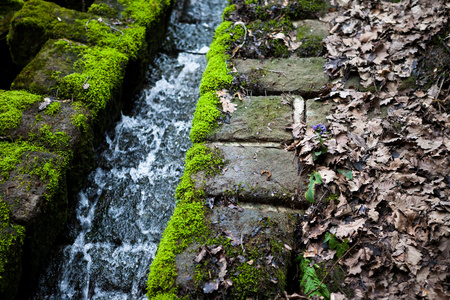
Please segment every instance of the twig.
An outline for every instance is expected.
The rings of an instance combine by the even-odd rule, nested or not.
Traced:
[[[14,188],[16,186],[14,185],[10,185],[12,186],[8,186],[6,189],[6,195],[9,196],[9,190],[10,188]]]
[[[322,285],[325,280],[330,273],[335,267],[342,259],[345,256],[359,244],[359,241],[358,241],[350,248],[339,258],[338,259],[333,265],[324,277],[320,283],[317,288],[310,292],[306,295],[308,297],[313,293],[317,291]]]
[[[241,22],[237,22],[233,25],[235,26],[240,25],[243,27],[244,27],[245,32],[244,37],[244,39],[241,45],[238,46],[233,50],[231,58],[235,57],[234,56],[240,48],[242,48],[246,41],[247,35],[247,30],[246,26],[243,22],[239,21]]]

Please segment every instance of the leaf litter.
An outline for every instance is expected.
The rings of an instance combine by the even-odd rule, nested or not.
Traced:
[[[334,85],[326,97],[335,104],[328,118],[328,130],[324,135],[327,153],[314,160],[319,145],[313,129],[302,126],[295,132],[296,141],[291,147],[299,158],[301,174],[306,175],[315,170],[325,179],[322,185],[323,192],[337,196],[329,201],[319,200],[308,208],[301,226],[302,238],[296,250],[305,249],[304,257],[313,258],[318,264],[334,257],[335,250],[324,248],[324,239],[328,231],[342,241],[347,239],[351,247],[338,261],[339,266],[346,270],[345,283],[353,290],[353,294],[336,292],[331,295],[336,299],[366,298],[373,299],[449,299],[450,233],[450,120],[449,116],[450,70],[445,64],[450,58],[449,18],[450,4],[441,1],[408,0],[395,3],[380,1],[341,1],[341,8],[329,16],[333,33],[324,40],[327,62],[324,70],[334,79]],[[358,84],[352,86],[348,83],[352,77],[360,78]],[[417,79],[410,86],[403,84],[409,78]],[[433,60],[444,62],[444,68],[433,64]],[[435,56],[427,56],[431,47]],[[435,51],[440,46],[441,52]]]

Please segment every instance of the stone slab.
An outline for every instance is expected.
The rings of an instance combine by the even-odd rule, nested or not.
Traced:
[[[239,74],[246,76],[250,87],[255,93],[262,94],[270,94],[293,93],[305,96],[315,97],[318,94],[321,87],[327,84],[328,78],[323,71],[323,67],[325,63],[324,59],[320,57],[310,57],[308,58],[295,58],[267,60],[245,59],[247,60],[237,59],[232,61]]]
[[[236,197],[240,201],[278,205],[293,206],[291,207],[299,206],[305,201],[303,196],[304,192],[304,183],[301,182],[301,178],[298,174],[298,165],[292,152],[288,152],[276,144],[226,144],[214,143],[207,146],[211,148],[217,148],[223,155],[226,165],[222,173],[213,177],[209,177],[205,176],[201,173],[197,174],[196,187],[203,188],[208,197]],[[269,173],[264,171],[270,171],[270,176],[268,181]]]
[[[283,142],[287,142],[292,139],[292,134],[284,128],[293,123],[293,110],[291,105],[284,100],[284,97],[278,96],[262,97],[244,97],[242,101],[236,100],[237,108],[232,114],[228,122],[224,122],[220,127],[207,137],[207,140],[214,141],[243,141],[247,142],[256,141]]]
[[[318,36],[324,38],[329,35],[329,23],[314,19],[305,19],[307,20],[302,20],[293,22],[294,27],[298,30],[296,31],[301,31],[302,36],[306,38]]]
[[[282,293],[286,286],[286,278],[291,259],[291,252],[294,247],[293,238],[295,223],[294,215],[302,212],[295,210],[275,206],[244,203],[240,205],[216,206],[206,214],[206,218],[212,232],[209,240],[213,242],[209,245],[192,244],[180,254],[176,255],[177,285],[182,292],[181,296],[187,295],[204,297],[209,294],[214,295],[221,294],[230,299],[236,299],[243,295],[243,278],[253,278],[258,282],[252,282],[255,286],[245,286],[246,296],[261,296],[270,298]],[[198,263],[194,261],[202,249],[208,249],[209,253],[204,256]],[[217,290],[213,289],[208,294],[204,293],[206,287],[213,283],[217,284]],[[213,249],[221,249],[216,254]],[[223,272],[219,275],[222,266]]]
[[[328,124],[328,122],[326,118],[330,113],[331,109],[334,105],[332,101],[323,101],[312,99],[308,99],[310,100],[306,100],[306,123],[307,127],[311,127],[316,124],[320,123],[324,124]]]

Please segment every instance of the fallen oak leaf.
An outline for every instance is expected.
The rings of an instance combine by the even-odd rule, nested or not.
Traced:
[[[223,111],[227,113],[233,113],[236,109],[237,104],[231,103],[231,101],[233,97],[225,90],[221,90],[216,92],[222,105]]]
[[[343,224],[338,226],[336,233],[336,237],[337,237],[342,240],[347,237],[350,237],[355,234],[358,230],[364,226],[366,220],[362,218],[349,223],[350,224]]]

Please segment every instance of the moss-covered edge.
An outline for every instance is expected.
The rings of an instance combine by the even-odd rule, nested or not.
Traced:
[[[176,191],[177,205],[173,214],[163,234],[156,256],[151,265],[149,277],[147,283],[147,295],[149,299],[176,299],[177,288],[176,283],[176,279],[177,273],[175,263],[175,256],[180,253],[190,244],[195,240],[200,240],[208,235],[209,230],[205,220],[204,193],[200,190],[196,190],[194,181],[192,175],[202,170],[211,175],[219,171],[224,163],[218,151],[209,149],[204,143],[195,143],[187,152],[185,170],[180,183]]]
[[[203,143],[208,133],[217,126],[217,119],[222,115],[218,107],[219,101],[216,91],[230,87],[233,78],[227,67],[227,61],[228,57],[226,53],[229,44],[245,33],[239,25],[235,29],[231,22],[226,21],[217,27],[214,38],[207,56],[207,66],[203,74],[200,86],[200,96],[194,116],[190,137],[194,144],[187,153],[184,173],[176,190],[177,206],[164,232],[155,257],[150,267],[150,271],[147,283],[147,298],[152,299],[177,299],[176,273],[175,256],[180,253],[195,240],[202,240],[208,236],[209,230],[205,218],[204,194],[201,190],[197,190],[192,176],[200,171],[205,171],[208,175],[217,172],[224,163],[219,153],[210,149]]]

